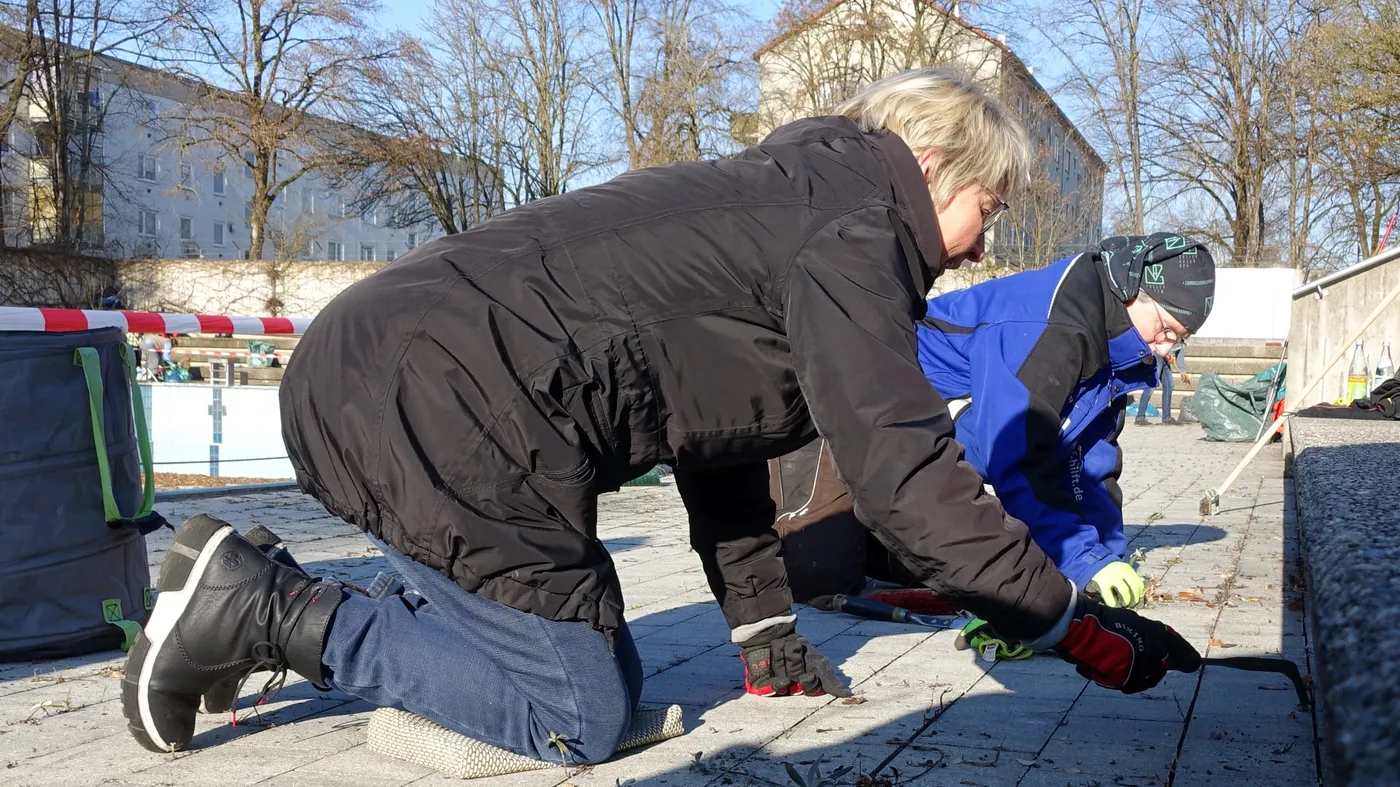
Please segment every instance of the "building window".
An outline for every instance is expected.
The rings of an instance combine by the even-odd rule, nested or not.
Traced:
[[[315,190],[309,187],[303,187],[301,191],[302,212],[314,215],[316,208]]]
[[[213,176],[213,194],[217,196],[224,196],[226,193],[226,174],[222,171],[216,171]]]
[[[252,213],[252,199],[248,199],[245,203],[245,210],[244,214],[245,218],[245,221],[251,221]]]
[[[226,226],[224,222],[220,221],[213,224],[213,244],[216,248],[225,246]]]
[[[253,156],[251,152],[246,152],[243,156],[245,167],[245,178],[252,179],[254,175],[253,169],[252,168]]]
[[[375,209],[373,206],[366,206],[361,213],[361,218],[362,222],[373,227],[376,222]]]
[[[327,259],[333,261],[343,261],[344,257],[343,250],[343,246],[340,242],[332,241],[327,241]]]
[[[374,244],[360,243],[360,261],[376,261],[376,253]]]
[[[180,175],[180,187],[187,189],[191,188],[192,178],[192,166],[188,164],[181,164],[179,169]]]
[[[183,240],[192,240],[193,238],[192,219],[188,217],[180,217],[180,238]]]
[[[406,247],[410,249],[416,248],[418,244],[418,232],[408,232]]]
[[[397,251],[391,248],[386,251],[386,259],[388,262],[392,262],[396,260],[397,256]]]
[[[148,181],[155,181],[157,176],[157,164],[156,157],[151,154],[141,154],[139,157],[137,178]]]
[[[147,210],[142,210],[138,212],[138,234],[145,236],[156,236],[158,228],[158,218],[155,211]]]

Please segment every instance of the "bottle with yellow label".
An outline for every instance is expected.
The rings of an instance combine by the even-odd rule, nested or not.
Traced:
[[[1348,373],[1346,402],[1349,404],[1352,400],[1368,398],[1370,392],[1370,372],[1365,356],[1363,340],[1357,340]]]

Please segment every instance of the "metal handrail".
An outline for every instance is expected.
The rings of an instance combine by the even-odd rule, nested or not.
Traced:
[[[1351,266],[1296,288],[1292,294],[1292,299],[1296,300],[1310,294],[1322,297],[1326,288],[1379,266],[1395,260],[1400,259],[1400,244]]]

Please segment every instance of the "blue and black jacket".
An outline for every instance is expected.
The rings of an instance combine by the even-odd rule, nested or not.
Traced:
[[[971,397],[956,418],[956,437],[965,446],[967,459],[992,486],[1008,513],[1026,523],[1039,547],[1082,589],[1102,567],[1125,556],[1121,495],[1117,482],[1122,466],[1117,439],[1123,426],[1126,396],[1157,384],[1153,353],[1130,323],[1126,308],[1106,286],[1094,255],[1087,253],[1058,261],[1045,269],[1018,274],[933,298],[918,331],[918,356],[926,377],[950,404]]]

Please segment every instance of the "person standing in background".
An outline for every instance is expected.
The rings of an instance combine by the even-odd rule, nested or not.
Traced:
[[[1161,423],[1165,425],[1181,425],[1181,421],[1171,416],[1172,398],[1174,390],[1173,372],[1179,373],[1182,384],[1189,384],[1190,380],[1184,363],[1185,341],[1178,341],[1166,357],[1158,356],[1156,359],[1157,373],[1162,389]],[[1147,425],[1146,405],[1154,389],[1145,391],[1138,406],[1135,425]]]

